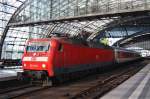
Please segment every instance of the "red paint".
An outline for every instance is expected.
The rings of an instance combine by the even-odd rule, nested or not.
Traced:
[[[29,40],[27,44],[30,42],[35,42],[35,41],[39,42],[43,42],[47,41],[50,43],[50,47],[48,51],[46,52],[26,52],[26,49],[23,57],[31,57],[34,59],[34,57],[48,57],[48,61],[46,62],[39,62],[41,61],[36,62],[33,60],[34,61],[23,61],[23,65],[26,64],[27,66],[25,67],[24,65],[23,68],[25,70],[44,70],[48,71],[49,77],[55,76],[54,75],[54,67],[60,68],[64,67],[81,66],[82,69],[82,64],[89,64],[100,63],[105,62],[106,63],[115,61],[114,52],[114,50],[113,49],[99,48],[91,48],[82,44],[73,44],[68,40],[64,38],[59,38],[53,37],[49,39],[33,39]],[[122,53],[118,56],[123,57],[128,57],[128,55],[126,55],[123,53]],[[42,64],[46,64],[47,67],[44,69],[42,68]],[[33,54],[36,53],[36,55]],[[61,43],[61,48],[60,46]]]

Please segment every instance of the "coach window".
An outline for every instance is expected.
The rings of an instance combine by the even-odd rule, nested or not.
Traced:
[[[62,52],[63,50],[63,45],[61,44],[59,44],[58,49],[58,51]]]

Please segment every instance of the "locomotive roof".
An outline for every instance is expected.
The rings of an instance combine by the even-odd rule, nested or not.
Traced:
[[[99,42],[91,42],[93,41],[88,42],[82,39],[71,38],[63,37],[52,37],[52,39],[56,39],[57,40],[61,43],[65,43],[78,45],[90,47],[97,48],[105,48],[109,49],[107,48],[111,49],[113,48],[107,45],[105,45]]]
[[[56,40],[61,43],[65,43],[77,45],[90,47],[95,48],[104,48],[111,49],[113,48],[107,45],[105,45],[99,42],[95,42],[91,41],[88,42],[82,39],[73,38],[61,37],[52,37],[50,38],[42,38],[34,39],[30,39],[29,42],[36,41],[49,41],[53,39],[54,40]]]

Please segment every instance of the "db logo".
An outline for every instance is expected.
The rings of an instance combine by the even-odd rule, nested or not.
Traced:
[[[36,60],[36,57],[32,57],[31,60],[34,61]]]

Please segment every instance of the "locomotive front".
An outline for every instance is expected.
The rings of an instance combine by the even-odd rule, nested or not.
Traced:
[[[33,80],[40,80],[44,81],[49,79],[49,77],[53,76],[52,67],[51,61],[52,59],[52,51],[50,51],[51,48],[50,39],[31,39],[33,40],[29,40],[25,49],[22,59],[22,64],[24,72],[23,72],[21,77],[23,78],[27,78]]]

